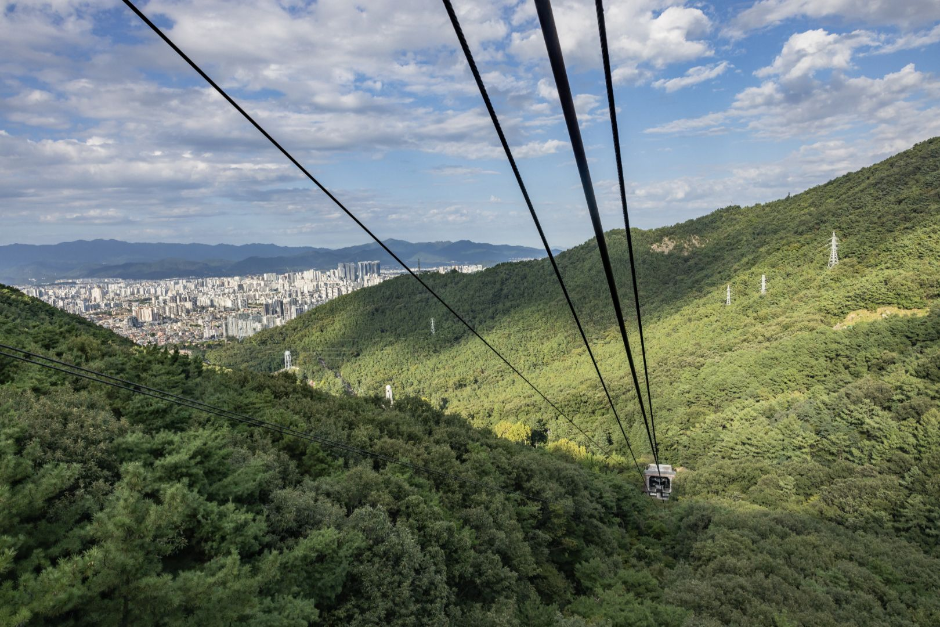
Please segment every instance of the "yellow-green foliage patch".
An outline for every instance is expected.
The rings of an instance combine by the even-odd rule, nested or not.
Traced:
[[[929,310],[925,308],[919,309],[905,309],[893,306],[886,306],[871,310],[862,309],[850,312],[843,321],[837,324],[833,328],[837,330],[845,329],[861,322],[870,322],[885,319],[891,316],[899,316],[903,317],[912,316],[919,317],[927,315]]]

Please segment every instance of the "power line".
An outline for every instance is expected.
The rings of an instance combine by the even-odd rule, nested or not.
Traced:
[[[562,411],[478,332],[400,258],[341,202],[316,178],[216,83],[158,27],[129,0],[123,0],[126,5],[232,106],[335,204],[379,245],[472,333],[481,341],[504,363],[531,388],[560,416],[581,432],[594,447],[603,452],[603,448],[597,445],[592,438]]]
[[[575,109],[552,11],[550,0],[534,0],[552,68],[559,97],[592,223],[621,335],[627,355],[633,381],[655,463],[659,467],[657,448],[652,435],[629,341],[601,221]]]
[[[500,123],[470,49],[450,0],[442,0],[447,11],[470,68],[485,104],[531,216],[534,222],[557,279],[604,391],[610,406],[638,472],[642,475],[640,468],[608,389],[563,279],[556,261],[524,183]]]
[[[602,54],[609,110],[618,176],[619,186],[632,279],[632,283],[640,340],[642,358],[652,430],[652,438],[658,454],[658,443],[656,432],[649,373],[642,320],[635,260],[626,195],[616,109],[603,4],[603,0],[595,0]]]
[[[522,492],[504,488],[441,470],[409,462],[328,438],[312,432],[302,431],[221,408],[155,388],[109,375],[86,368],[6,345],[0,344],[0,356],[16,360],[133,393],[258,427],[285,435],[299,438],[332,448],[369,457],[420,472],[457,481],[489,491],[496,491],[548,504],[549,500]]]

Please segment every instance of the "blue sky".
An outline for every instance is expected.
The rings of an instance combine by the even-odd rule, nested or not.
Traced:
[[[805,189],[884,158],[940,133],[940,5],[936,0],[767,0],[705,3],[676,0],[608,0],[606,9],[632,220],[635,226],[653,227],[694,218],[726,205],[763,202]],[[120,3],[110,0],[5,1],[0,24],[0,243],[45,243],[102,237],[138,241],[259,242],[336,247],[364,242],[367,237],[319,193]],[[416,241],[468,239],[538,246],[535,232],[440,0],[251,0],[154,0],[138,4],[381,237]],[[553,247],[570,247],[590,237],[591,229],[531,0],[453,0]],[[606,229],[622,226],[593,1],[555,0],[554,8]]]

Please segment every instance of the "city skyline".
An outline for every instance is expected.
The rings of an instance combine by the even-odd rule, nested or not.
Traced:
[[[282,325],[319,305],[362,288],[373,286],[405,273],[398,269],[383,269],[379,261],[340,262],[335,269],[324,271],[315,269],[285,273],[269,273],[232,277],[176,278],[153,280],[109,279],[70,279],[39,285],[20,286],[26,295],[35,297],[64,311],[82,316],[142,345],[166,345],[191,344],[209,341],[244,339],[262,330]],[[484,269],[478,264],[437,265],[424,271],[431,272],[456,271],[470,274]]]
[[[873,163],[940,133],[940,4],[927,0],[872,4],[858,0],[765,0],[703,4],[675,0],[631,0],[606,4],[633,226],[650,227],[679,222],[730,204],[752,204],[786,196]],[[104,237],[138,241],[277,244],[339,247],[367,241],[359,229],[307,183],[122,4],[111,0],[8,3],[0,18],[0,193],[4,198],[0,244],[57,242]],[[538,239],[441,5],[433,0],[291,3],[264,0],[151,2],[139,5],[382,238],[459,240],[538,245]],[[456,0],[455,6],[553,247],[565,248],[590,238],[590,228],[532,5],[514,0]],[[622,227],[593,5],[583,0],[553,2],[606,228]]]

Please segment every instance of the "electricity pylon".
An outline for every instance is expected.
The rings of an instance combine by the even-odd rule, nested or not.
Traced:
[[[838,264],[839,260],[838,255],[838,240],[835,231],[833,231],[831,240],[830,245],[830,256],[828,264],[828,268],[831,268]]]

